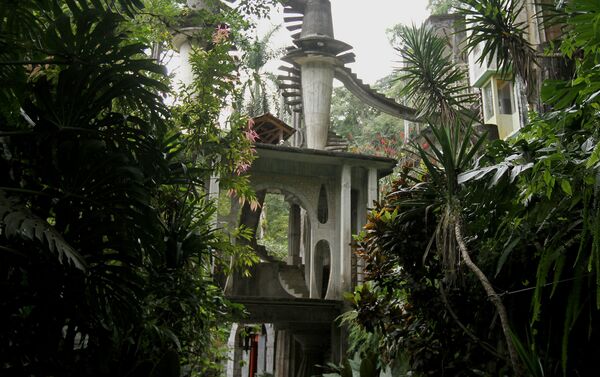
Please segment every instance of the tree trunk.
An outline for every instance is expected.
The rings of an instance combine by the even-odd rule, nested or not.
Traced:
[[[522,376],[519,360],[515,348],[511,339],[511,335],[507,312],[505,307],[502,301],[494,289],[486,276],[471,259],[462,234],[462,225],[459,219],[455,224],[455,233],[462,259],[469,269],[476,275],[487,294],[489,299],[495,306],[499,316],[503,333],[505,338],[511,363],[515,374],[515,376]]]

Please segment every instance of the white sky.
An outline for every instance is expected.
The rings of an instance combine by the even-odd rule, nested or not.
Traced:
[[[407,25],[422,23],[428,15],[426,0],[331,0],[335,38],[353,46],[356,57],[356,62],[348,65],[365,82],[371,84],[390,73],[398,64],[398,55],[389,43],[385,33],[387,29],[399,23]],[[260,34],[279,24],[283,24],[283,13],[280,9],[273,12],[270,21],[264,21],[259,25],[258,32]],[[277,36],[273,38],[274,47],[283,47],[291,45],[291,33],[283,26]],[[268,65],[267,70],[276,71],[281,62],[277,61]]]

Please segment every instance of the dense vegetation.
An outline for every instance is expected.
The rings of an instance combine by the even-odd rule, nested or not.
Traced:
[[[346,319],[354,325],[355,349],[367,356],[376,346],[380,351],[379,364],[391,364],[397,374],[471,376],[521,375],[544,376],[596,376],[599,350],[600,291],[599,202],[600,136],[598,132],[600,40],[597,27],[600,17],[600,4],[596,1],[574,0],[558,10],[555,20],[562,24],[565,34],[556,53],[576,67],[567,80],[545,81],[541,90],[547,113],[529,113],[529,124],[510,140],[489,142],[471,133],[473,116],[458,95],[459,75],[438,55],[439,43],[426,28],[405,28],[403,56],[411,62],[405,76],[407,84],[429,110],[422,113],[431,123],[425,135],[429,149],[416,143],[407,151],[421,162],[404,166],[392,189],[371,213],[359,246],[370,282],[356,291],[353,298],[357,311]],[[530,84],[536,64],[523,34],[523,24],[515,23],[513,1],[463,1],[473,6],[464,12],[472,17],[469,45],[484,43],[486,57],[502,55],[501,70],[510,63],[524,84]]]
[[[213,276],[213,269],[227,274],[231,254],[243,263],[252,258],[245,249],[234,248],[226,237],[213,229],[214,205],[207,197],[205,186],[212,174],[221,174],[223,189],[235,190],[239,196],[252,200],[244,173],[252,159],[250,126],[246,118],[235,111],[227,120],[227,132],[217,125],[225,99],[235,97],[237,64],[230,53],[234,39],[248,27],[243,12],[264,13],[267,1],[241,1],[240,8],[218,12],[191,11],[178,1],[105,0],[7,0],[0,5],[0,317],[0,375],[55,376],[143,376],[218,375],[222,366],[223,329],[234,307],[226,301]],[[166,105],[163,98],[172,92],[163,68],[145,54],[153,50],[155,59],[165,58],[173,30],[184,25],[178,19],[204,26],[197,36],[204,46],[192,55],[194,82],[181,93],[175,105]]]
[[[344,87],[336,87],[333,92],[331,113],[332,117],[332,129],[339,135],[349,141],[349,150],[356,153],[393,157],[397,156],[401,149],[405,139],[405,129],[403,120],[381,112],[362,102]],[[392,74],[380,80],[374,85],[374,89],[392,98],[400,98],[400,83],[397,74]]]
[[[284,195],[278,194],[267,193],[262,206],[261,217],[259,224],[259,232],[257,239],[258,244],[265,246],[268,254],[274,257],[278,260],[287,261],[288,251],[288,223],[290,208],[289,204],[285,199]]]

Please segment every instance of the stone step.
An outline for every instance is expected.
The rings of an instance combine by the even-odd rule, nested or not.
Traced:
[[[281,93],[283,97],[287,97],[286,98],[290,97],[294,98],[299,97],[301,96],[301,92],[297,91],[293,92],[291,91],[285,91]]]
[[[300,77],[296,76],[281,75],[277,75],[277,80],[282,81],[290,81],[296,83],[300,83],[301,81]]]
[[[285,103],[291,106],[302,104],[302,100],[300,99],[296,99],[298,100],[293,100],[287,101],[286,99]]]
[[[348,52],[350,53],[347,53],[337,56],[338,59],[342,61],[342,63],[346,64],[355,62],[355,58],[356,58],[355,54],[352,52]]]
[[[284,13],[287,14],[297,14],[301,16],[303,16],[303,15],[302,11],[296,8],[288,6],[287,6],[285,7],[284,8]]]
[[[298,90],[301,89],[301,85],[299,84],[280,84],[278,85],[279,89],[283,90],[290,89],[294,89]]]
[[[278,68],[281,70],[285,72],[290,73],[295,75],[300,76],[301,72],[300,69],[296,68],[297,67],[292,67],[284,65],[282,65]]]
[[[296,266],[292,266],[282,263],[281,262],[279,269],[279,279],[282,286],[285,290],[293,296],[299,298],[309,298],[309,293],[304,277],[304,272],[300,267]]]
[[[293,31],[297,30],[302,29],[302,24],[292,24],[290,25],[286,25],[286,27],[289,31]]]
[[[284,17],[284,22],[288,23],[289,22],[302,22],[304,18],[303,16],[293,16],[289,17]]]

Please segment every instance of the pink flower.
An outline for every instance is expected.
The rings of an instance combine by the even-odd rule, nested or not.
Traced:
[[[253,129],[254,123],[253,119],[249,119],[247,125],[246,129],[244,130],[244,134],[247,140],[248,140],[253,143],[260,138],[260,137],[257,132]]]
[[[216,29],[213,35],[212,40],[215,44],[217,44],[222,42],[228,39],[230,34],[230,30],[228,26],[224,24],[220,24]]]
[[[239,161],[235,169],[235,173],[238,175],[240,175],[244,173],[250,168],[251,164],[250,162],[245,160],[240,160],[242,161]]]

